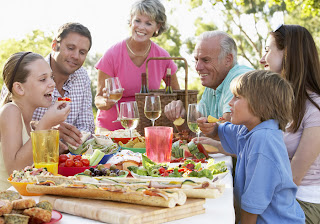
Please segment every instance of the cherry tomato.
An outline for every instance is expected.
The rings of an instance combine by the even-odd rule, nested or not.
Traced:
[[[82,162],[78,161],[77,161],[74,163],[75,167],[83,167],[83,166]]]
[[[63,154],[59,156],[59,163],[63,163],[68,159],[70,158],[65,154]]]
[[[65,162],[61,163],[59,163],[59,167],[65,167]]]
[[[67,159],[65,163],[66,168],[67,167],[71,167],[74,166],[74,161],[71,159]]]
[[[79,162],[82,158],[82,156],[80,155],[76,155],[73,159],[74,161],[78,160]]]
[[[90,161],[87,159],[81,159],[80,161],[82,162],[83,166],[88,167],[86,166],[90,166]]]

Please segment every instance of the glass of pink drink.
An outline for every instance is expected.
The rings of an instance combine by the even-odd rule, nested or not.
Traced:
[[[159,163],[163,163],[170,162],[171,158],[172,143],[173,133],[173,128],[171,127],[154,126],[152,127],[146,127],[144,128],[145,132],[146,152],[147,157],[153,161]]]

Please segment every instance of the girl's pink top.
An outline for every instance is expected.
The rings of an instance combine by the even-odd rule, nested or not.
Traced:
[[[147,58],[143,64],[139,68],[134,64],[130,58],[126,46],[126,40],[123,40],[110,48],[103,56],[96,65],[95,67],[111,77],[118,77],[124,90],[122,98],[118,102],[120,107],[120,102],[135,101],[135,93],[140,93],[141,83],[141,74],[146,72],[146,62],[149,57],[170,57],[169,53],[155,43],[151,42],[151,48]],[[176,73],[177,67],[172,60],[150,60],[148,63],[148,75],[149,89],[160,89],[161,80],[165,78],[167,68],[171,68],[172,74]],[[105,128],[111,131],[123,128],[119,121],[114,123],[111,122],[117,119],[117,112],[115,104],[110,110],[98,110],[96,121],[96,126]]]
[[[300,143],[300,140],[305,129],[313,127],[320,127],[320,113],[319,109],[312,104],[308,99],[306,102],[306,108],[305,113],[300,126],[297,132],[293,133],[289,132],[284,132],[284,138],[290,160],[292,159]],[[309,185],[315,185],[320,186],[320,156],[319,154],[305,175],[300,185],[306,186]],[[308,92],[311,98],[320,106],[320,96],[317,94],[312,92]]]

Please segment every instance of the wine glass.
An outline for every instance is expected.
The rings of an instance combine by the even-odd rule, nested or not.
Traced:
[[[118,101],[122,98],[123,92],[124,89],[122,87],[120,81],[118,77],[112,77],[114,78],[109,78],[105,80],[105,86],[107,93],[108,100],[110,100],[116,103],[117,115],[117,120],[115,121],[119,121],[119,112]]]
[[[132,138],[132,130],[136,128],[139,122],[139,116],[138,107],[136,101],[131,101],[127,102],[124,102],[120,103],[120,120],[121,124],[125,129],[129,129],[130,131],[130,138]]]
[[[199,143],[199,138],[201,131],[199,127],[198,126],[197,119],[201,117],[207,117],[206,105],[201,103],[197,104],[189,104],[188,108],[187,121],[188,126],[191,131],[197,134],[197,139]]]
[[[152,121],[152,126],[154,126],[155,120],[157,120],[161,115],[161,107],[160,96],[146,96],[145,99],[144,113],[147,118]]]

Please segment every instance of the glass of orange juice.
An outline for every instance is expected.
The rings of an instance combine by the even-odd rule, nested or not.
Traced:
[[[31,136],[33,151],[33,159],[35,167],[36,168],[41,168],[46,167],[48,171],[54,174],[54,175],[58,174],[59,151],[59,131],[57,130],[39,130],[37,131],[33,131],[31,132]]]

